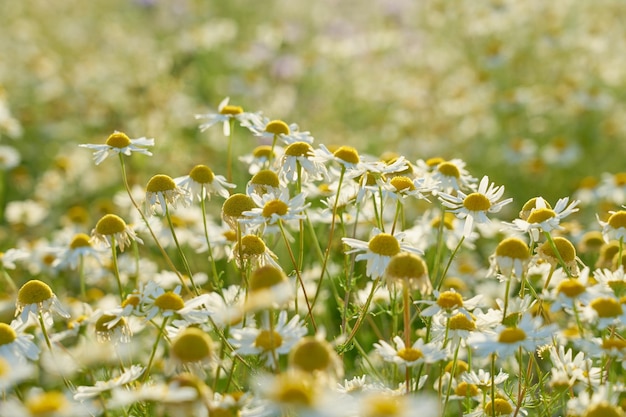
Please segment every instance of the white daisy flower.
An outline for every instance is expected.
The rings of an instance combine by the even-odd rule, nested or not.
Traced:
[[[229,261],[234,259],[239,269],[244,269],[248,266],[255,268],[267,265],[273,266],[276,268],[281,268],[277,261],[278,258],[276,254],[267,247],[262,239],[256,235],[252,234],[246,234],[240,238],[238,242],[233,246]]]
[[[346,251],[346,254],[358,253],[355,259],[356,261],[367,260],[366,275],[373,279],[382,277],[392,257],[403,251],[413,253],[419,255],[423,255],[422,251],[404,242],[405,233],[397,232],[393,234],[385,233],[375,227],[372,232],[372,236],[369,241],[363,241],[351,238],[342,238],[343,243],[350,246],[350,250]]]
[[[229,104],[230,97],[226,97],[218,104],[217,113],[196,114],[195,118],[199,120],[207,120],[199,126],[200,130],[204,131],[216,124],[221,123],[223,124],[223,134],[228,137],[231,135],[230,124],[233,119],[242,122],[247,121],[253,114],[244,112],[243,107]]]
[[[481,180],[477,190],[467,195],[462,191],[458,190],[455,196],[445,193],[439,193],[439,197],[443,205],[448,208],[461,219],[465,219],[465,222],[463,235],[467,237],[472,233],[474,222],[479,223],[485,223],[490,222],[486,213],[495,213],[500,211],[502,207],[514,200],[511,197],[498,202],[504,193],[504,186],[495,186],[492,182],[490,185],[488,176],[484,176]]]
[[[95,242],[101,243],[110,248],[113,242],[123,252],[126,247],[131,245],[131,241],[134,240],[140,243],[144,242],[136,235],[134,230],[130,226],[125,223],[123,219],[116,215],[112,214],[106,214],[97,222],[96,226],[91,233],[91,240]]]
[[[116,131],[108,137],[105,144],[81,144],[78,146],[95,150],[93,157],[96,165],[98,165],[111,155],[121,154],[129,156],[134,152],[150,156],[153,154],[144,148],[146,147],[154,145],[154,139],[143,137],[135,139],[130,139],[126,134]]]
[[[513,220],[513,227],[517,230],[522,232],[529,233],[533,242],[538,241],[540,232],[549,232],[562,229],[560,225],[560,221],[571,214],[578,211],[577,205],[580,203],[577,199],[569,204],[569,197],[559,199],[553,210],[549,206],[543,198],[539,197],[535,199],[535,207],[530,212],[528,216],[525,220],[521,219],[517,219]]]
[[[168,210],[167,204],[169,204],[176,208],[177,203],[181,202],[183,206],[189,206],[191,202],[191,196],[186,189],[181,188],[170,176],[159,174],[152,177],[149,181],[146,187],[146,196],[145,198],[146,208],[150,210],[152,214],[156,214],[158,206],[160,214],[165,214]]]
[[[466,163],[460,159],[453,159],[449,160],[441,160],[434,165],[434,169],[431,167],[430,174],[436,184],[438,184],[438,191],[447,193],[451,193],[453,191],[469,190],[473,189],[473,185],[476,181],[476,178],[472,177],[469,172],[465,169]],[[423,167],[424,163],[417,161],[418,167]],[[427,162],[426,164],[430,167],[431,166]]]
[[[10,325],[5,323],[0,323],[0,357],[11,363],[24,363],[26,359],[36,361],[39,357],[40,351],[38,347],[33,341],[33,335],[24,332],[29,322],[13,320]]]
[[[427,317],[434,316],[435,314],[442,313],[449,317],[456,315],[457,313],[461,313],[471,318],[470,312],[476,308],[480,303],[482,301],[483,295],[479,294],[467,300],[463,300],[462,295],[452,288],[452,289],[445,291],[434,291],[435,300],[419,300],[414,303],[417,305],[427,305],[428,307],[421,311],[420,314]]]
[[[78,417],[91,416],[100,414],[100,410],[90,403],[81,403],[71,398],[71,394],[55,390],[44,390],[40,388],[32,388],[23,399],[10,398],[3,402],[2,407],[0,407],[0,416],[5,417],[39,417],[43,416],[58,417]]]
[[[424,363],[433,364],[448,357],[446,351],[437,344],[428,343],[424,343],[423,339],[418,339],[409,347],[406,346],[404,341],[400,336],[395,336],[393,340],[395,347],[388,343],[382,340],[374,344],[375,350],[382,357],[384,361],[396,364],[401,371],[409,367],[413,367]]]
[[[315,159],[313,149],[309,143],[305,142],[294,142],[285,148],[284,154],[281,158],[280,171],[280,176],[286,181],[293,182],[297,181],[299,175],[302,183],[312,180],[330,179],[325,165],[320,161]]]
[[[139,365],[132,365],[130,368],[118,376],[106,381],[96,381],[93,386],[80,386],[76,387],[76,391],[73,396],[74,400],[81,401],[88,400],[97,397],[103,393],[130,383],[136,380],[141,376],[145,369],[145,368]]]
[[[228,198],[230,194],[228,190],[236,187],[236,185],[228,182],[224,176],[220,175],[215,175],[211,169],[205,165],[197,165],[190,171],[189,175],[179,177],[175,179],[177,186],[188,192],[193,200],[194,196],[199,201],[210,198],[212,194],[217,194],[224,198]]]
[[[527,272],[531,257],[529,246],[525,241],[517,237],[507,237],[500,242],[496,248],[495,253],[490,257],[491,271],[498,271],[507,278],[513,276],[520,278]]]
[[[36,369],[34,365],[26,362],[20,361],[6,360],[0,353],[0,392],[5,393],[11,391],[14,386],[25,380],[27,380],[33,377]]]
[[[235,349],[235,352],[242,355],[258,355],[270,369],[277,369],[279,356],[288,354],[292,348],[308,331],[303,321],[296,315],[288,321],[287,312],[283,310],[279,314],[277,322],[271,327],[268,322],[269,319],[267,314],[263,314],[262,324],[259,328],[248,326],[241,329],[233,329],[231,332],[232,337],[230,342]]]
[[[618,404],[620,403],[619,396],[621,390],[610,389],[607,385],[601,385],[594,388],[592,395],[587,390],[582,391],[572,398],[567,401],[567,415],[578,416],[612,416],[619,417],[625,415],[622,409]]]
[[[247,119],[242,125],[250,130],[257,137],[271,140],[275,143],[277,139],[281,139],[284,145],[289,145],[296,142],[305,142],[310,144],[314,143],[314,139],[308,131],[300,131],[298,125],[294,123],[288,124],[281,120],[271,120],[265,116],[255,115]]]
[[[242,223],[254,226],[269,225],[275,225],[280,221],[285,222],[293,220],[304,219],[305,215],[303,214],[304,210],[310,206],[310,203],[305,203],[306,193],[301,193],[294,197],[289,199],[289,189],[283,188],[278,195],[271,193],[267,193],[261,196],[252,193],[251,197],[257,207],[251,209],[242,213],[246,217],[240,221]]]
[[[52,312],[64,318],[69,318],[70,315],[61,304],[56,296],[47,284],[39,280],[30,280],[19,289],[17,297],[15,315],[18,316],[22,323],[27,323],[31,316],[36,322],[40,314],[44,315],[48,319]],[[48,322],[51,320],[46,320]]]
[[[61,251],[51,265],[55,268],[63,269],[68,267],[73,270],[77,269],[81,260],[86,257],[91,257],[97,261],[101,266],[102,262],[102,252],[92,246],[90,236],[83,233],[77,233],[72,239],[67,248]]]
[[[25,250],[16,248],[12,248],[0,253],[0,267],[5,269],[9,269],[11,270],[16,268],[16,262],[24,260],[30,258],[30,253]]]
[[[246,154],[238,158],[244,165],[248,167],[248,174],[254,175],[263,169],[271,168],[270,163],[273,161],[280,161],[284,153],[284,148],[277,145],[273,147],[269,145],[260,145],[252,150],[251,154]]]
[[[598,221],[602,228],[602,235],[606,243],[609,243],[611,240],[624,241],[626,237],[626,210],[621,210],[617,211],[610,211],[610,216],[606,222],[601,221],[598,217]]]
[[[593,324],[597,329],[602,330],[614,325],[623,326],[626,321],[626,313],[619,298],[613,295],[598,294],[596,297],[589,301],[589,303],[583,308],[582,315],[583,319]]]

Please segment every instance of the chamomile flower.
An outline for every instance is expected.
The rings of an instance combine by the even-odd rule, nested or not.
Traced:
[[[196,165],[191,170],[188,175],[176,178],[175,182],[177,186],[184,190],[190,195],[192,199],[195,198],[199,201],[210,198],[212,194],[217,194],[224,198],[228,198],[230,194],[228,190],[236,187],[236,185],[228,182],[224,176],[220,175],[215,175],[213,171],[206,165]]]
[[[561,220],[573,213],[578,211],[577,205],[579,204],[578,199],[570,203],[568,197],[559,199],[555,205],[554,209],[550,208],[546,201],[539,196],[535,201],[535,207],[531,210],[526,219],[517,219],[513,220],[513,226],[519,231],[529,233],[533,242],[538,241],[540,232],[549,232],[562,229],[560,225]]]
[[[154,146],[154,139],[150,138],[142,137],[135,139],[131,139],[124,133],[116,131],[109,136],[104,144],[81,144],[78,146],[95,150],[93,158],[97,166],[111,155],[121,154],[129,156],[134,152],[150,156],[153,154],[144,147]]]
[[[460,159],[453,159],[451,160],[442,160],[437,163],[434,170],[432,170],[430,174],[437,185],[438,183],[438,191],[444,192],[449,194],[453,191],[470,190],[476,181],[465,168],[466,163]],[[422,165],[418,161],[418,166]]]
[[[231,338],[230,342],[235,349],[235,352],[242,355],[258,355],[270,369],[277,369],[278,364],[277,360],[279,356],[288,354],[296,343],[307,334],[307,327],[297,314],[288,321],[287,311],[282,310],[279,315],[276,323],[272,326],[268,325],[268,314],[263,315],[262,325],[260,328],[249,326],[239,329],[233,329],[231,332]]]
[[[91,233],[91,240],[95,242],[103,244],[107,247],[111,247],[113,241],[117,247],[118,245],[121,252],[127,247],[131,245],[132,240],[142,243],[144,242],[136,235],[134,230],[130,226],[126,224],[124,220],[118,216],[113,214],[106,214],[97,222],[96,226]]]
[[[243,213],[251,210],[256,207],[254,200],[249,196],[244,194],[236,193],[227,198],[223,204],[221,214],[223,220],[233,231],[237,232],[240,228],[240,222],[246,218]]]
[[[170,353],[170,357],[172,361],[172,365],[176,367],[179,365],[188,364],[205,365],[214,362],[215,350],[214,343],[210,336],[202,329],[195,327],[187,327],[182,329],[172,341]]]
[[[201,307],[206,299],[206,295],[201,295],[187,301],[183,300],[180,294],[181,290],[181,285],[177,286],[173,291],[167,291],[158,285],[151,288],[151,291],[144,293],[141,302],[141,310],[144,312],[146,320],[150,320],[159,314],[163,317],[170,317],[177,314],[183,317],[189,315],[192,322],[196,315],[194,311],[197,307]]]
[[[623,326],[626,322],[626,313],[620,300],[620,299],[612,295],[598,294],[583,308],[582,317],[588,322],[592,323],[597,329],[602,330],[614,325]]]
[[[525,241],[518,237],[509,237],[502,240],[497,246],[494,254],[490,259],[493,269],[498,271],[505,276],[508,277],[513,275],[520,278],[527,272],[531,257],[529,246]]]
[[[308,131],[300,131],[298,125],[294,123],[288,124],[281,120],[271,120],[264,116],[249,118],[243,126],[248,128],[255,136],[275,141],[275,139],[280,139],[284,145],[289,145],[296,142],[305,142],[311,144],[313,143],[314,139]]]
[[[10,325],[5,323],[0,323],[0,358],[8,361],[12,363],[24,363],[27,358],[33,361],[38,360],[40,351],[38,347],[33,341],[33,336],[25,331],[28,324],[26,321],[18,321],[14,320]]]
[[[567,239],[559,236],[558,236],[553,239],[553,243],[557,250],[558,254],[555,251],[550,241],[546,241],[537,247],[536,251],[539,258],[549,263],[553,268],[560,264],[562,259],[565,265],[560,265],[565,269],[567,276],[578,276],[579,273],[578,262],[574,245]]]
[[[358,253],[355,259],[356,261],[367,260],[366,275],[371,278],[375,279],[383,276],[388,265],[392,257],[402,252],[407,252],[419,255],[423,255],[422,251],[404,242],[405,233],[397,232],[393,234],[385,233],[375,227],[372,232],[372,236],[369,241],[363,241],[351,238],[342,238],[343,243],[350,247],[346,254]]]
[[[393,176],[384,182],[384,195],[385,195],[390,197],[403,203],[406,198],[411,197],[418,199],[428,200],[427,194],[428,194],[435,190],[437,185],[431,177],[410,178],[410,177],[402,175]]]
[[[23,249],[16,248],[12,248],[0,253],[0,268],[9,269],[16,269],[16,262],[22,261],[27,259],[30,257],[30,253]]]
[[[340,378],[342,378],[344,373],[343,364],[332,345],[325,339],[325,332],[319,332],[315,335],[301,338],[293,347],[289,355],[288,362],[290,368],[299,370],[314,375],[318,381],[335,382]]]
[[[132,331],[127,321],[124,317],[106,313],[95,314],[97,318],[95,322],[95,329],[96,339],[101,343],[112,342],[113,344],[124,343],[128,343],[131,341]]]
[[[618,391],[609,389],[606,385],[602,385],[593,390],[592,394],[588,391],[582,391],[576,396],[568,400],[567,405],[567,416],[602,417],[624,417],[624,410],[618,405],[619,395]]]
[[[248,266],[255,268],[267,265],[270,265],[276,268],[281,268],[277,261],[277,255],[267,247],[264,242],[259,236],[252,234],[247,234],[241,237],[240,241],[234,244],[229,260],[234,259],[238,268],[242,269]]]
[[[292,284],[287,278],[283,270],[269,265],[257,268],[253,271],[250,277],[248,285],[248,296],[245,303],[244,309],[247,311],[256,311],[271,307],[279,307],[284,305],[293,299],[295,295],[293,289]]]
[[[626,172],[619,172],[614,174],[608,173],[603,174],[599,186],[598,184],[597,192],[600,200],[604,200],[612,202],[617,205],[621,205],[626,203]]]
[[[88,256],[91,257],[101,264],[102,252],[91,245],[91,237],[83,233],[77,233],[72,239],[67,248],[66,248],[60,252],[55,260],[52,264],[52,267],[62,269],[68,267],[73,270],[77,269],[79,264],[82,259]]]
[[[25,380],[27,380],[34,376],[35,366],[29,363],[10,360],[5,359],[1,354],[0,356],[0,393],[10,392],[13,387]]]
[[[273,161],[273,162],[281,160],[284,150],[282,146],[274,146],[273,150],[271,145],[261,145],[253,149],[251,153],[239,157],[239,160],[245,164],[248,168],[248,173],[252,175],[256,174],[261,170],[270,167],[270,162]]]
[[[389,285],[397,282],[404,286],[405,285],[412,289],[417,289],[423,294],[429,294],[432,290],[432,285],[429,278],[427,266],[424,260],[419,256],[409,252],[402,252],[393,256],[386,267],[384,275]]]
[[[196,114],[195,118],[199,120],[205,120],[199,127],[201,131],[205,131],[214,125],[219,123],[223,123],[223,135],[229,137],[231,133],[230,123],[233,119],[242,122],[248,120],[252,114],[244,112],[242,107],[240,106],[229,104],[230,97],[226,97],[218,104],[217,113]]]
[[[589,279],[590,275],[589,267],[585,267],[577,277],[569,277],[563,273],[559,274],[555,271],[553,278],[554,287],[550,292],[549,297],[552,301],[551,306],[551,311],[555,312],[563,308],[567,309],[571,311],[582,303],[587,304],[594,295],[589,289],[591,286]]]
[[[434,294],[435,300],[419,300],[414,303],[418,305],[427,305],[428,307],[421,311],[420,314],[428,317],[433,316],[438,313],[443,313],[450,318],[460,312],[470,318],[470,312],[476,308],[482,299],[483,295],[479,294],[467,300],[463,300],[462,295],[453,289],[445,291],[435,291]]]
[[[556,325],[547,325],[543,323],[541,319],[532,317],[528,314],[524,314],[519,322],[516,326],[508,327],[501,325],[496,328],[493,333],[481,332],[483,333],[473,333],[468,340],[468,345],[475,349],[480,356],[487,356],[491,354],[496,354],[501,358],[508,358],[514,356],[520,347],[528,352],[534,352],[538,346],[550,343],[552,336],[556,329]]]
[[[313,149],[309,143],[305,142],[294,142],[285,148],[284,154],[281,158],[280,171],[280,175],[286,181],[295,182],[300,175],[300,180],[304,183],[310,180],[319,180],[324,178],[329,179],[326,167],[321,161],[315,159]]]
[[[385,341],[381,340],[377,343],[374,343],[375,350],[382,357],[384,361],[396,364],[401,371],[409,367],[413,367],[424,363],[431,364],[435,363],[446,358],[447,352],[438,345],[430,343],[425,343],[421,338],[416,340],[411,346],[407,347],[403,339],[396,335],[393,339],[395,347]]]
[[[624,267],[620,266],[616,271],[606,268],[598,269],[594,270],[593,277],[602,289],[603,287],[608,292],[613,294],[618,297],[622,297],[626,292],[626,273]]]
[[[467,194],[460,190],[454,195],[440,192],[439,197],[443,205],[448,208],[461,219],[465,219],[465,222],[463,235],[467,237],[472,233],[474,222],[479,223],[487,223],[489,220],[486,214],[499,212],[503,206],[512,202],[512,198],[508,198],[498,202],[504,193],[504,187],[489,183],[489,178],[484,175],[479,184],[478,189],[474,192]]]
[[[598,220],[598,221],[602,227],[602,235],[606,243],[609,243],[611,240],[624,241],[626,237],[626,210],[621,210],[617,211],[611,211],[608,220],[605,222]]]
[[[81,403],[73,400],[69,394],[56,390],[48,390],[44,391],[39,388],[32,388],[25,396],[24,400],[10,399],[4,401],[0,410],[0,416],[5,417],[81,417],[95,415],[99,414],[98,409],[89,403]]]
[[[150,210],[153,214],[157,214],[157,207],[159,207],[158,211],[162,214],[165,214],[168,210],[167,205],[170,204],[175,208],[178,202],[182,202],[183,206],[188,206],[191,202],[189,193],[178,185],[170,176],[159,174],[152,177],[149,181],[146,187],[146,195],[145,200],[146,204],[146,208]]]
[[[280,221],[285,222],[293,220],[304,219],[305,215],[303,213],[310,204],[305,202],[306,194],[301,193],[290,199],[288,189],[282,189],[278,195],[271,193],[267,193],[261,196],[254,194],[250,195],[257,207],[251,209],[242,213],[245,218],[241,222],[252,226],[275,225]]]
[[[17,296],[15,316],[19,316],[20,321],[26,324],[31,315],[36,320],[40,313],[48,317],[52,312],[64,318],[69,318],[70,315],[61,304],[56,296],[47,284],[39,280],[30,280],[23,285],[19,290]]]
[[[80,386],[76,387],[76,391],[73,396],[74,400],[83,401],[98,397],[103,393],[128,384],[136,380],[141,376],[145,369],[145,368],[139,365],[132,365],[130,368],[116,377],[105,381],[96,381],[93,386]]]
[[[366,390],[355,395],[355,411],[352,415],[366,417],[408,417],[412,416],[431,417],[438,417],[440,414],[440,406],[435,397],[424,395],[400,395],[384,390]]]
[[[373,164],[366,164],[362,162],[361,157],[356,149],[346,145],[338,147],[333,153],[327,147],[322,144],[320,144],[319,148],[315,150],[315,160],[322,162],[336,162],[345,170],[348,177],[353,178],[363,174],[369,171],[375,171]]]

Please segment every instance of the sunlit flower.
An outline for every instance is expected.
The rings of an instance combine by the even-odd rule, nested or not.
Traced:
[[[281,120],[271,120],[264,116],[254,115],[256,116],[250,118],[242,125],[248,128],[255,136],[271,140],[279,138],[285,146],[297,142],[305,142],[311,144],[313,143],[314,139],[308,131],[300,131],[298,125],[294,123],[288,124]]]
[[[408,367],[412,367],[426,363],[430,364],[435,363],[446,358],[447,352],[439,346],[434,344],[424,342],[421,338],[416,340],[410,347],[406,346],[404,341],[400,336],[395,336],[393,340],[395,348],[390,344],[382,340],[374,344],[377,353],[381,355],[384,360],[395,364],[402,370]]]
[[[402,252],[393,256],[386,267],[384,275],[388,284],[399,283],[404,286],[405,285],[412,289],[417,289],[423,294],[429,294],[432,290],[432,285],[429,278],[427,266],[424,260],[419,256],[409,252]]]
[[[229,259],[234,259],[237,265],[240,269],[249,266],[255,268],[267,265],[270,265],[276,268],[281,268],[277,261],[277,257],[275,253],[268,248],[260,237],[250,234],[248,234],[241,237],[239,241],[235,243]]]
[[[504,186],[495,186],[492,182],[490,185],[488,176],[484,176],[480,182],[477,191],[467,194],[460,190],[454,195],[443,193],[439,193],[439,197],[443,205],[448,208],[461,219],[465,219],[464,232],[464,236],[469,236],[473,229],[474,222],[479,223],[485,223],[489,221],[486,214],[499,212],[506,204],[510,203],[514,199],[510,198],[499,201],[504,192]]]
[[[121,154],[129,156],[134,152],[150,156],[153,154],[144,148],[147,147],[154,146],[154,139],[143,137],[135,139],[130,139],[126,134],[116,131],[108,137],[105,144],[81,144],[78,146],[95,150],[93,157],[96,165],[98,165],[111,155]]]
[[[290,352],[292,348],[301,338],[307,334],[307,330],[303,322],[297,314],[288,321],[287,311],[282,310],[279,315],[276,323],[272,326],[267,322],[268,318],[267,314],[263,315],[262,327],[257,327],[247,326],[241,329],[233,329],[231,333],[232,338],[230,341],[236,353],[243,355],[259,355],[266,365],[272,369],[277,369],[278,365],[277,359],[280,355],[284,355]]]
[[[130,368],[116,377],[105,381],[96,381],[94,386],[77,386],[73,398],[78,401],[82,401],[94,398],[99,396],[103,393],[128,384],[136,380],[141,376],[145,369],[144,367],[137,365],[132,365]]]
[[[69,318],[70,315],[61,304],[56,296],[47,284],[39,280],[30,280],[23,285],[18,291],[15,316],[19,316],[21,323],[27,323],[30,316],[37,320],[39,315],[42,314],[47,316],[54,313],[64,318]]]
[[[535,207],[531,210],[526,219],[517,219],[513,220],[513,224],[516,229],[520,231],[529,233],[533,241],[538,241],[540,232],[550,232],[555,230],[563,229],[560,225],[561,220],[573,213],[578,211],[577,205],[580,203],[577,199],[568,205],[569,197],[562,198],[558,200],[553,210],[542,197],[538,197],[535,201]]]
[[[199,127],[201,131],[204,131],[216,124],[221,122],[223,125],[223,134],[228,137],[231,135],[230,126],[231,120],[237,120],[240,122],[245,121],[251,117],[251,114],[244,112],[242,106],[233,105],[229,104],[230,97],[226,97],[218,104],[217,113],[196,114],[196,119],[205,120]]]
[[[123,219],[116,215],[112,214],[107,214],[100,219],[97,223],[91,234],[91,239],[95,242],[104,244],[107,247],[111,247],[113,241],[120,249],[120,251],[124,251],[125,247],[130,246],[132,240],[143,243],[141,239],[137,236],[132,228],[125,223]]]
[[[165,214],[168,209],[167,206],[169,204],[176,208],[177,203],[181,202],[184,206],[188,206],[191,201],[191,196],[186,190],[177,185],[175,181],[170,176],[159,174],[152,177],[149,181],[146,187],[146,206],[154,215],[157,211],[158,206],[161,214]]]
[[[626,210],[620,210],[618,211],[611,211],[608,220],[605,222],[598,220],[598,221],[602,227],[602,235],[606,243],[608,243],[612,240],[623,241],[626,237]]]
[[[73,237],[67,248],[60,252],[52,265],[53,267],[62,269],[68,267],[73,270],[77,269],[79,264],[83,258],[89,256],[101,263],[102,252],[92,246],[90,236],[80,232]]]
[[[215,175],[211,169],[205,165],[197,165],[190,170],[189,174],[175,179],[176,185],[185,190],[191,195],[191,198],[196,198],[201,201],[206,198],[210,199],[212,194],[216,194],[228,199],[230,195],[229,188],[236,188],[235,184],[228,183],[223,175]]]
[[[438,190],[447,193],[451,193],[452,191],[471,190],[473,185],[476,181],[476,178],[472,177],[469,172],[465,169],[466,163],[459,159],[454,159],[450,160],[440,160],[430,174],[437,185],[438,183]],[[418,166],[422,165],[418,161]]]
[[[497,246],[494,254],[491,258],[492,266],[505,276],[508,277],[513,275],[520,278],[527,272],[531,257],[530,250],[526,242],[517,237],[509,237],[502,240]]]
[[[309,143],[305,142],[294,142],[285,148],[284,154],[281,158],[280,170],[280,174],[282,178],[287,181],[294,182],[299,178],[302,183],[312,180],[319,180],[324,178],[328,179],[328,173],[325,165],[321,162],[315,159],[313,149]]]
[[[290,199],[288,189],[283,189],[278,195],[267,193],[261,196],[254,194],[250,195],[257,207],[251,209],[242,213],[245,218],[240,222],[254,226],[269,225],[277,224],[279,221],[286,222],[293,220],[304,219],[305,217],[303,213],[310,204],[305,202],[305,193],[301,193]]]
[[[0,408],[0,416],[6,417],[83,417],[86,415],[94,415],[99,414],[98,409],[89,403],[81,403],[72,399],[69,393],[64,393],[60,391],[51,389],[44,391],[40,388],[32,388],[25,396],[25,398],[21,400],[11,398],[4,402]]]
[[[290,368],[300,370],[306,372],[315,376],[318,381],[335,382],[340,378],[342,378],[344,373],[343,364],[332,345],[325,339],[325,332],[321,331],[314,335],[301,338],[293,347],[289,355],[288,362]]]
[[[372,232],[372,236],[369,241],[363,241],[351,238],[342,238],[343,243],[350,247],[346,254],[358,253],[355,259],[356,261],[367,260],[366,273],[370,278],[375,279],[383,276],[388,265],[392,257],[404,251],[420,255],[424,254],[420,250],[404,242],[404,233],[398,232],[393,234],[385,233],[375,227]]]
[[[567,275],[576,276],[579,274],[578,262],[574,245],[567,239],[559,236],[558,236],[552,239],[553,247],[550,241],[546,241],[539,245],[536,250],[539,258],[549,263],[553,268],[561,264],[562,260],[565,265],[561,265],[565,270]],[[555,253],[554,246],[557,250]]]
[[[40,351],[38,347],[33,341],[33,335],[25,332],[27,325],[27,321],[18,321],[14,320],[10,325],[5,323],[0,323],[0,359],[4,359],[12,363],[24,363],[26,358],[34,361],[38,359]]]

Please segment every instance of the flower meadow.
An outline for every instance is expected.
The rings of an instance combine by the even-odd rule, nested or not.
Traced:
[[[512,2],[506,1],[377,3],[359,17],[331,13],[351,6],[327,0],[301,8],[275,0],[266,9],[188,1],[111,1],[76,12],[77,2],[67,0],[55,9],[45,3],[1,5],[15,38],[6,43],[9,56],[34,71],[27,76],[0,62],[0,175],[0,416],[19,416],[260,416],[380,417],[395,416],[625,416],[626,404],[626,174],[620,171],[622,140],[620,86],[626,79],[623,68],[624,29],[614,17],[624,8],[617,2]]]

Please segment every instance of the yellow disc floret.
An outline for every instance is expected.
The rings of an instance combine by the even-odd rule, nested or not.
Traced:
[[[612,213],[608,220],[608,225],[615,229],[624,228],[626,228],[626,211],[622,210]]]
[[[176,311],[182,309],[184,306],[184,302],[181,296],[177,294],[172,291],[168,291],[155,298],[154,305],[163,310],[169,310]]]
[[[172,354],[180,361],[186,363],[203,361],[210,358],[210,357],[213,352],[213,343],[210,337],[202,330],[194,327],[188,327],[181,332],[172,343],[171,350]]]
[[[82,233],[80,233],[75,235],[69,245],[71,249],[77,249],[83,247],[90,247],[91,245],[90,240],[90,236],[87,236],[89,235]]]
[[[483,194],[474,192],[467,195],[463,201],[463,205],[467,210],[472,211],[487,211],[491,207],[491,203],[489,199]]]
[[[107,214],[101,218],[96,225],[95,229],[98,234],[103,235],[113,235],[124,232],[126,229],[126,224],[123,219],[116,215],[112,214]]]
[[[264,254],[266,250],[266,246],[262,239],[255,235],[247,235],[242,237],[241,242],[241,254],[245,257],[256,256]]]
[[[385,233],[380,233],[375,236],[369,241],[368,246],[369,250],[374,253],[379,255],[391,257],[399,253],[401,249],[398,241],[393,235]]]
[[[332,349],[328,342],[310,336],[302,339],[295,345],[291,352],[289,360],[289,364],[304,371],[309,372],[320,371],[328,369],[332,364]]]
[[[387,276],[399,279],[403,279],[418,278],[422,277],[428,273],[426,264],[422,258],[414,254],[404,252],[406,253],[399,253],[393,256],[388,264],[385,272]]]
[[[18,292],[17,300],[18,304],[23,306],[31,304],[39,304],[52,298],[54,295],[50,287],[45,283],[39,280],[31,280],[23,285]]]
[[[460,178],[461,173],[460,172],[458,168],[454,163],[448,162],[442,162],[437,166],[437,170],[442,174],[448,177]]]
[[[392,178],[390,182],[392,186],[397,190],[395,191],[412,191],[416,189],[415,185],[414,184],[411,180],[412,179],[402,176],[396,176]]]
[[[124,148],[130,145],[131,141],[127,135],[121,132],[116,131],[108,137],[106,141],[106,145],[116,148]]]
[[[540,209],[535,209],[531,211],[526,220],[529,223],[534,224],[538,224],[543,222],[549,219],[556,217],[556,213],[552,209],[546,208],[538,208]]]
[[[269,186],[276,188],[278,188],[280,184],[278,175],[274,171],[270,170],[260,170],[251,178],[250,182],[251,184]]]
[[[597,313],[599,318],[608,318],[617,317],[622,314],[622,307],[618,300],[608,297],[600,297],[591,301],[590,305]]]
[[[520,342],[526,339],[526,333],[522,329],[515,327],[510,327],[502,330],[498,338],[498,342],[502,343],[511,344],[515,343]]]
[[[568,278],[570,279],[565,279],[560,282],[557,287],[557,292],[561,293],[570,298],[574,298],[584,293],[586,289],[584,285],[576,278]]]
[[[263,330],[258,334],[253,344],[264,351],[272,351],[278,348],[283,344],[283,340],[280,334],[275,331]]]
[[[449,319],[449,326],[450,330],[457,330],[472,331],[476,330],[476,324],[473,318],[467,316],[463,313],[458,313]]]
[[[416,361],[420,359],[424,356],[421,350],[409,347],[410,348],[405,348],[398,350],[397,355],[401,358],[408,362],[411,362]]]
[[[283,216],[286,215],[289,209],[288,205],[280,199],[275,199],[266,203],[263,208],[262,213],[264,217],[268,218],[275,214],[279,216]]]
[[[222,207],[222,211],[223,215],[231,217],[241,217],[243,212],[252,210],[255,206],[254,201],[247,195],[238,193],[232,195],[227,199],[225,201]]]
[[[208,166],[204,165],[197,165],[190,170],[189,176],[196,182],[202,184],[211,184],[214,179],[214,174],[212,170]]]
[[[360,162],[360,157],[356,149],[352,147],[348,146],[341,146],[332,154],[337,158],[348,163],[352,164],[356,164]]]
[[[63,393],[56,391],[50,391],[41,393],[26,400],[25,405],[30,415],[35,416],[42,416],[65,415],[64,410],[66,411],[69,406],[69,402]]]
[[[161,192],[173,190],[176,188],[176,184],[174,180],[170,176],[162,174],[157,174],[150,179],[148,183],[146,188],[148,192],[156,193]]]
[[[287,281],[287,278],[283,271],[275,267],[268,265],[255,269],[250,278],[249,287],[251,292],[270,288]]]
[[[17,339],[17,335],[14,329],[9,325],[5,323],[0,323],[0,346],[8,344],[13,342]]]
[[[445,291],[439,294],[437,301],[437,305],[439,305],[442,309],[449,310],[457,308],[463,307],[463,301],[462,297],[459,293],[452,291]]]
[[[509,415],[514,411],[510,403],[504,399],[500,398],[496,398],[493,402],[489,401],[484,405],[484,410],[487,415],[492,417],[504,415]]]
[[[269,122],[266,126],[265,131],[272,134],[276,135],[280,135],[282,134],[287,135],[290,133],[290,129],[288,125],[283,121],[279,120],[274,120]]]
[[[220,114],[225,115],[237,115],[243,113],[243,109],[241,106],[231,105],[224,105],[219,111]]]
[[[505,257],[515,259],[528,259],[530,256],[529,247],[524,241],[519,238],[515,237],[509,237],[502,240],[498,245],[496,249],[496,256]]]
[[[624,412],[621,408],[612,405],[605,401],[600,402],[600,403],[592,405],[587,409],[583,415],[583,417],[624,417]]]
[[[301,142],[295,142],[289,145],[285,150],[285,155],[296,157],[308,156],[312,154],[312,148],[308,143],[300,141]]]

